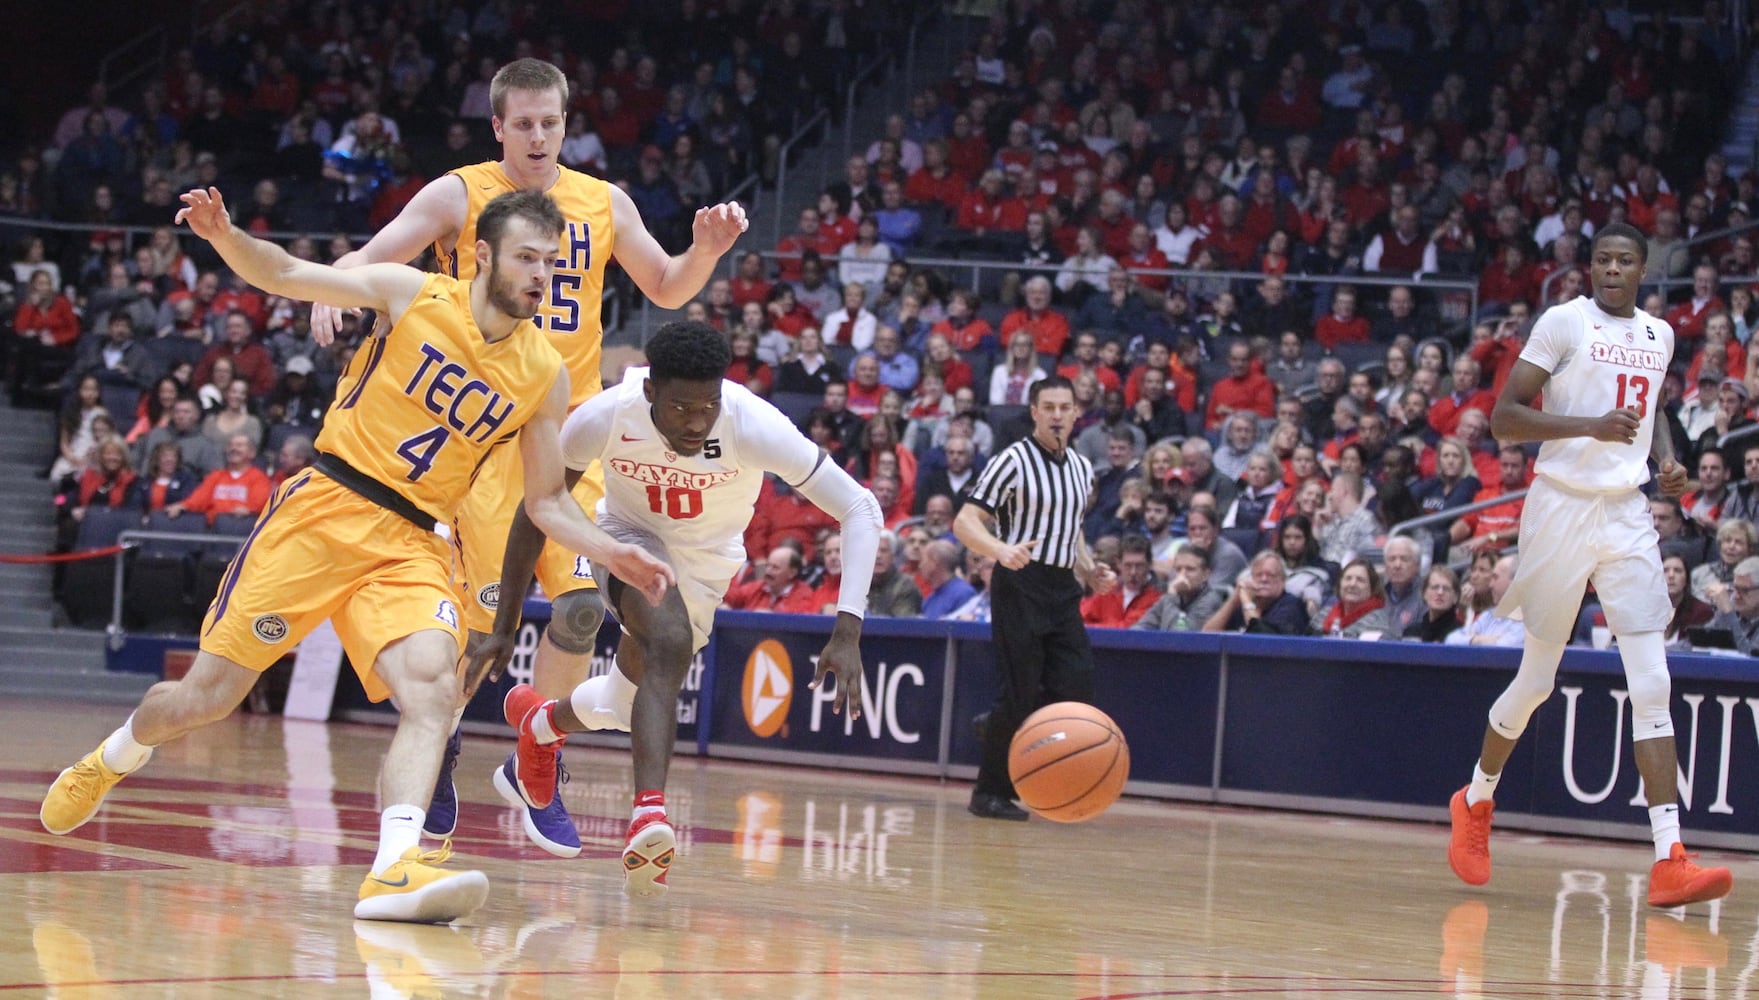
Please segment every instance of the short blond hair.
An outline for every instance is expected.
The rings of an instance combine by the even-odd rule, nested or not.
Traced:
[[[569,86],[565,75],[559,68],[548,62],[533,58],[522,58],[501,67],[492,78],[490,86],[490,97],[493,114],[498,118],[503,116],[507,92],[511,90],[542,91],[555,90],[560,94],[563,111],[568,107]]]

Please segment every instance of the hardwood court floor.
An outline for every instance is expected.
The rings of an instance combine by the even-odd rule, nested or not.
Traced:
[[[1483,890],[1460,886],[1445,866],[1443,827],[1129,801],[1082,826],[976,821],[963,811],[967,785],[683,759],[674,765],[670,799],[682,846],[668,898],[639,904],[624,899],[617,856],[628,810],[626,753],[571,749],[565,796],[588,848],[579,860],[558,861],[531,848],[486,779],[511,744],[468,737],[458,777],[464,809],[455,845],[462,860],[490,874],[490,904],[453,928],[356,923],[349,911],[377,836],[373,776],[389,730],[241,716],[160,750],[149,767],[120,786],[96,821],[64,839],[42,833],[36,811],[45,785],[122,719],[115,709],[37,703],[0,705],[0,996],[61,998],[356,997],[874,998],[1425,997],[1745,997],[1759,967],[1759,858],[1713,851],[1706,858],[1736,868],[1735,894],[1680,918],[1645,907],[1646,846],[1503,834],[1494,841],[1497,877]]]

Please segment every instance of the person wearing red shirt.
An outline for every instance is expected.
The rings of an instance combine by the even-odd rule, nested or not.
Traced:
[[[816,251],[821,257],[835,255],[836,249],[827,249],[830,241],[821,230],[821,218],[817,208],[809,207],[801,210],[796,233],[783,238],[776,246],[775,252],[778,256],[778,277],[781,282],[798,282],[801,277],[801,256],[808,250]]]
[[[165,508],[166,513],[175,519],[185,511],[205,514],[210,527],[219,516],[227,514],[254,517],[259,515],[267,504],[272,492],[272,484],[268,475],[255,465],[258,450],[255,441],[247,434],[234,434],[228,441],[226,452],[226,466],[208,475],[188,498]]]
[[[1000,342],[989,322],[976,314],[982,302],[977,293],[968,289],[957,289],[950,295],[946,318],[935,324],[930,331],[930,337],[938,335],[944,337],[953,349],[960,352],[979,350],[995,353],[1000,350]],[[949,378],[947,387],[950,392],[956,389]],[[949,374],[943,371],[943,379]]]
[[[1517,542],[1523,497],[1460,516],[1449,529],[1451,543],[1474,553],[1481,550],[1498,551]],[[1500,449],[1498,459],[1500,482],[1483,488],[1474,498],[1475,503],[1525,489],[1528,484],[1528,465],[1526,453],[1519,445],[1505,445]]]
[[[1660,189],[1661,175],[1655,166],[1646,163],[1637,167],[1635,188],[1626,197],[1627,221],[1647,233],[1654,232],[1657,214],[1665,210],[1679,211],[1679,201],[1675,195]]]
[[[1673,327],[1678,339],[1696,339],[1703,336],[1705,323],[1710,316],[1725,311],[1727,306],[1717,293],[1720,276],[1715,265],[1707,262],[1696,266],[1693,272],[1692,297],[1668,309],[1663,319]]]
[[[1319,319],[1314,328],[1314,339],[1329,351],[1342,343],[1367,343],[1370,339],[1371,325],[1368,320],[1356,312],[1356,292],[1351,286],[1341,286],[1334,292],[1331,312]]]
[[[1213,251],[1222,270],[1252,271],[1259,243],[1243,226],[1244,213],[1240,199],[1230,192],[1220,198],[1216,208],[1218,224],[1209,231],[1199,245]]]
[[[951,133],[946,139],[948,166],[969,183],[980,176],[991,165],[991,152],[989,142],[967,113],[961,112],[954,116]]]
[[[1003,191],[1003,176],[999,170],[989,170],[982,175],[976,188],[966,195],[959,205],[955,222],[957,228],[982,236],[1001,229],[1003,221],[1004,202],[1006,198]]]
[[[222,315],[236,309],[245,313],[254,329],[261,329],[266,326],[269,319],[266,298],[249,286],[241,276],[234,273],[230,277],[226,288],[214,297],[210,306],[211,311]]]
[[[83,519],[86,509],[94,504],[117,508],[123,507],[137,478],[130,466],[127,445],[119,438],[112,436],[97,446],[95,461],[84,470],[77,481],[77,501],[68,511],[75,521]]]
[[[1051,281],[1042,275],[1036,275],[1023,284],[1024,306],[1007,314],[1003,319],[1000,330],[1000,341],[1006,343],[1014,332],[1024,329],[1032,335],[1036,352],[1056,358],[1061,356],[1070,334],[1069,323],[1062,313],[1051,307]]]
[[[836,255],[844,245],[855,241],[857,233],[857,222],[850,213],[850,202],[847,196],[833,188],[821,193],[818,200],[820,243],[819,250],[822,256],[829,258]]]
[[[1239,411],[1249,411],[1264,419],[1271,419],[1275,416],[1276,386],[1266,375],[1255,369],[1250,347],[1243,341],[1229,345],[1227,359],[1229,374],[1215,383],[1211,389],[1206,415],[1205,428],[1211,431],[1219,430],[1230,414]]]
[[[814,609],[819,613],[835,613],[839,602],[842,573],[842,546],[840,534],[834,532],[826,536],[820,549],[820,560],[824,571],[813,593]]]
[[[815,590],[800,577],[804,564],[801,554],[788,546],[777,546],[767,555],[761,577],[733,587],[725,594],[724,605],[730,609],[797,614],[816,614],[819,609]]]
[[[950,213],[956,213],[970,187],[969,181],[951,168],[947,161],[947,144],[937,139],[923,145],[923,166],[910,174],[904,186],[904,194],[907,201],[914,204],[940,203]]]
[[[625,105],[615,87],[607,86],[600,92],[597,112],[593,116],[593,126],[605,147],[614,153],[621,150],[633,149],[640,139],[643,122],[634,112]]]
[[[1482,274],[1479,287],[1480,308],[1504,307],[1518,302],[1533,305],[1539,299],[1539,284],[1534,270],[1527,258],[1526,249],[1517,241],[1512,240],[1505,243]]]
[[[1452,435],[1457,433],[1460,417],[1465,410],[1477,409],[1488,417],[1495,407],[1496,396],[1490,391],[1479,387],[1482,370],[1480,364],[1468,353],[1455,359],[1452,369],[1453,377],[1453,390],[1451,394],[1437,398],[1432,404],[1428,413],[1429,425],[1441,435]]]
[[[1314,89],[1306,84],[1292,66],[1286,66],[1280,71],[1277,86],[1266,93],[1259,103],[1256,123],[1258,128],[1281,135],[1313,132],[1322,124],[1323,112]]]
[[[1117,585],[1109,592],[1088,597],[1081,602],[1081,617],[1088,626],[1112,628],[1130,628],[1162,597],[1162,592],[1154,586],[1150,568],[1150,544],[1146,536],[1130,535],[1122,539],[1117,574]]]
[[[22,382],[42,382],[47,364],[52,361],[61,362],[70,360],[80,333],[80,323],[70,300],[55,290],[53,278],[47,269],[39,269],[31,275],[28,291],[14,312],[14,329],[19,356],[15,378]]]
[[[1102,391],[1120,389],[1122,384],[1118,372],[1100,362],[1098,336],[1092,331],[1083,330],[1075,336],[1075,342],[1070,363],[1060,366],[1056,373],[1074,383],[1083,373],[1090,373],[1094,375]]]
[[[1490,392],[1493,397],[1500,397],[1504,385],[1524,345],[1521,321],[1514,317],[1506,317],[1498,321],[1492,336],[1481,339],[1476,338],[1469,351],[1470,358],[1480,364],[1481,372],[1487,370],[1492,372]]]
[[[1108,188],[1100,193],[1097,212],[1088,224],[1098,233],[1101,250],[1115,259],[1129,254],[1131,250],[1130,234],[1138,222],[1127,212],[1128,202],[1126,195],[1116,189]]]
[[[1158,248],[1152,231],[1146,223],[1137,223],[1130,230],[1127,252],[1117,260],[1132,276],[1140,286],[1154,293],[1164,293],[1170,284],[1170,275],[1143,272],[1166,270],[1170,266],[1167,256]]]
[[[747,302],[754,302],[762,305],[767,303],[772,283],[763,278],[763,261],[761,255],[755,251],[748,251],[739,258],[736,274],[729,283],[732,308],[740,311]]]
[[[1292,235],[1297,232],[1301,224],[1300,211],[1279,191],[1277,176],[1274,170],[1260,167],[1253,176],[1249,196],[1245,202],[1241,228],[1257,244],[1263,244],[1277,231],[1281,230]]]
[[[266,347],[255,341],[253,328],[248,316],[243,311],[235,310],[227,313],[223,329],[224,341],[209,350],[197,364],[193,378],[194,385],[205,384],[212,369],[214,361],[221,357],[228,357],[234,365],[234,377],[244,379],[250,383],[252,396],[266,396],[274,391],[278,377],[272,356]]]
[[[938,323],[937,330],[931,332],[925,340],[924,357],[921,367],[921,376],[936,375],[942,380],[944,390],[949,398],[961,388],[972,388],[975,383],[973,368],[955,353],[952,343],[945,334],[938,332]]]
[[[1023,171],[1031,167],[1036,159],[1036,150],[1032,142],[1030,126],[1024,120],[1014,120],[1009,127],[1006,145],[995,153],[993,165],[1011,181]]]
[[[1367,148],[1359,150],[1355,181],[1340,189],[1338,196],[1348,222],[1358,230],[1366,228],[1386,212],[1390,206],[1390,196],[1380,174],[1379,157]]]
[[[838,522],[777,477],[766,476],[750,521],[743,536],[748,557],[755,563],[762,560],[785,541],[791,541],[799,545],[805,558],[811,558],[819,535],[824,530],[836,531]]]

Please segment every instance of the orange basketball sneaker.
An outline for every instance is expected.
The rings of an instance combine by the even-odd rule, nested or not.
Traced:
[[[1674,843],[1668,859],[1655,862],[1652,868],[1648,902],[1654,907],[1674,907],[1721,898],[1729,892],[1732,886],[1732,872],[1726,867],[1704,868],[1694,863],[1682,844]]]
[[[1462,881],[1472,885],[1484,885],[1491,877],[1491,861],[1488,846],[1494,804],[1490,799],[1469,807],[1466,802],[1466,788],[1461,788],[1450,800],[1451,835],[1448,850],[1448,858],[1451,869]]]

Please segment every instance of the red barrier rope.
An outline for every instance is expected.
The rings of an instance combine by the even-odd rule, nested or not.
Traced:
[[[12,555],[0,554],[0,564],[47,564],[109,558],[124,550],[126,546],[115,545],[104,548],[70,553],[31,555]]]

